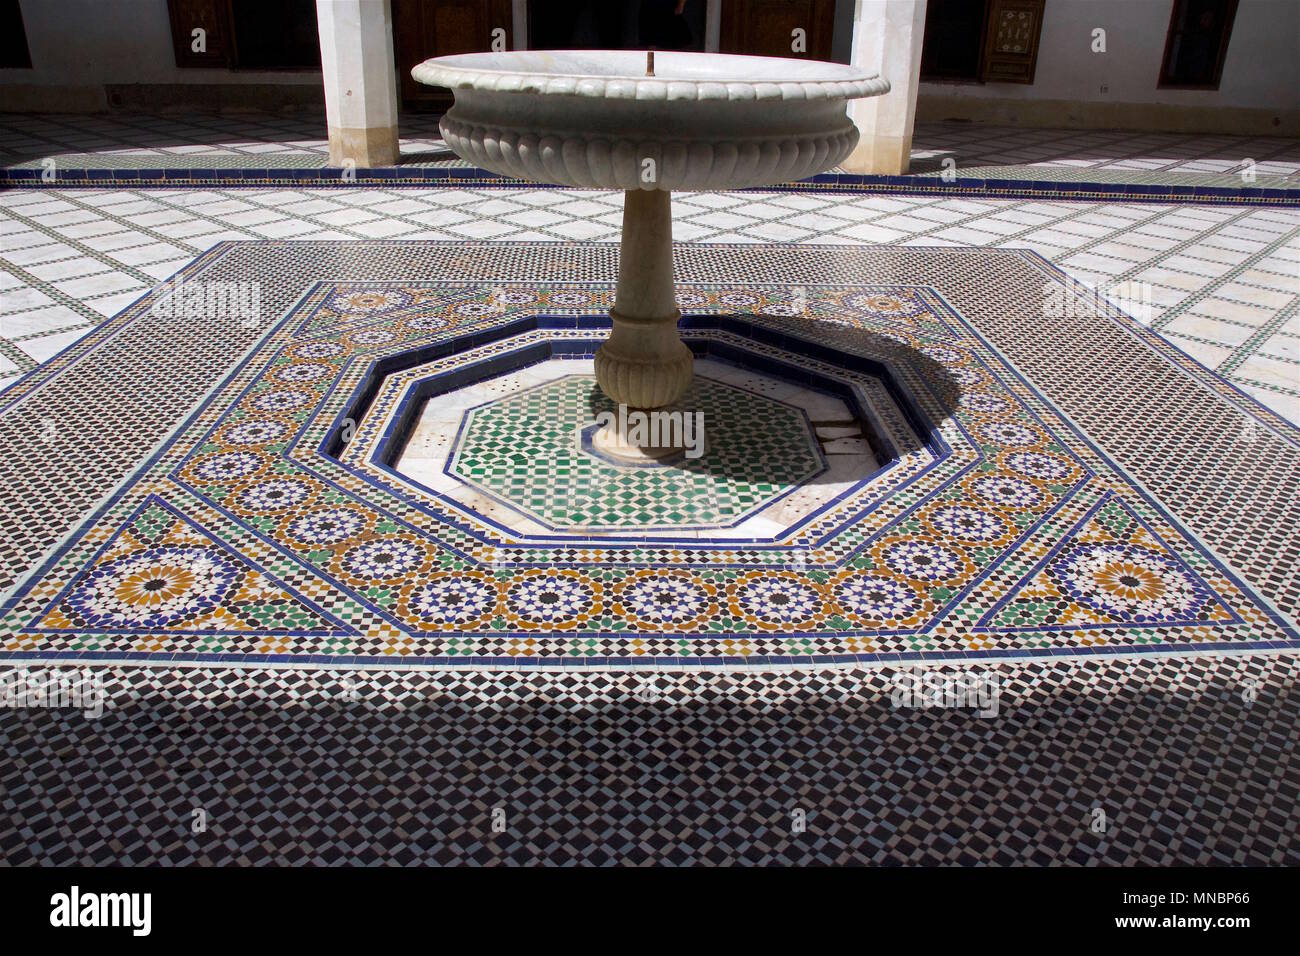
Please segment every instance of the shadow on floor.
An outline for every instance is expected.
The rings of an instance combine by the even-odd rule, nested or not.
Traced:
[[[240,112],[184,115],[116,112],[81,116],[73,114],[0,114],[0,167],[15,167],[49,158],[74,157],[83,165],[89,155],[122,167],[134,156],[137,160],[167,158],[176,168],[199,165],[204,157],[215,155],[244,160],[240,165],[261,168],[276,157],[324,155],[327,128],[324,114],[296,113],[289,115]],[[404,143],[399,165],[451,158],[455,155],[439,144],[438,115],[410,113],[399,118],[399,130]],[[124,152],[132,150],[157,151],[153,154]]]
[[[868,330],[835,326],[833,330],[835,343],[852,346],[853,354],[872,357],[892,369],[908,369],[912,381],[923,384],[928,401],[917,402],[909,387],[892,371],[887,384],[895,400],[911,420],[915,441],[896,447],[879,435],[868,417],[849,403],[847,396],[813,385],[812,390],[837,398],[849,405],[852,422],[869,444],[876,463],[864,462],[861,474],[847,475],[842,469],[824,470],[801,484],[814,485],[866,479],[888,460],[923,450],[933,432],[957,410],[961,395],[960,385],[943,365],[912,347]],[[720,478],[744,481],[755,479],[755,462],[706,452],[701,458],[680,460],[674,467]],[[588,411],[593,420],[603,412],[616,411],[617,406],[594,388],[589,398]],[[689,391],[674,408],[680,411],[693,411],[693,391]],[[707,358],[750,371],[750,367],[736,360],[710,354]],[[780,372],[770,369],[752,369],[756,375],[778,379],[785,378]],[[756,405],[751,427],[760,428],[766,425]],[[749,316],[711,315],[709,319],[735,318],[745,322]],[[790,352],[789,361],[797,364],[800,355]],[[810,327],[801,324],[800,333],[808,336]],[[848,423],[822,423],[814,421],[812,425]],[[706,442],[709,425],[705,420]]]
[[[641,864],[800,863],[1299,863],[1294,803],[1298,766],[1292,717],[1298,708],[1295,656],[1005,662],[990,671],[1000,686],[998,715],[982,718],[969,709],[901,709],[892,705],[898,674],[888,670],[688,674],[291,671],[262,669],[134,668],[108,671],[109,708],[98,721],[65,710],[0,710],[0,855],[5,863],[546,863]],[[206,811],[208,831],[192,833],[193,810]],[[1097,807],[1108,815],[1104,834],[1091,829]],[[1240,692],[1251,680],[1260,689],[1253,705]],[[805,833],[792,826],[796,810],[806,817]],[[506,829],[492,832],[494,810]]]

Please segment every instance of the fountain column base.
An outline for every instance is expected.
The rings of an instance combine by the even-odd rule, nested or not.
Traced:
[[[594,451],[607,460],[617,463],[636,466],[652,465],[699,457],[705,452],[703,436],[693,437],[689,443],[681,429],[662,428],[644,435],[620,429],[616,423],[599,428],[591,437],[591,444]],[[656,409],[651,411],[631,410],[648,416],[671,414],[682,416],[693,414],[689,411],[675,411]]]
[[[687,390],[693,378],[693,356],[676,331],[680,313],[676,306],[673,278],[671,226],[671,192],[664,190],[628,190],[625,195],[619,271],[614,306],[610,312],[613,327],[610,338],[595,354],[595,374],[602,391],[614,402],[636,409],[656,409],[673,404]]]

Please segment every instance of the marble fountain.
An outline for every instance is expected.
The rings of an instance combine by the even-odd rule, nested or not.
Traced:
[[[445,56],[424,61],[411,71],[418,82],[451,88],[456,100],[439,125],[447,145],[466,162],[502,175],[546,184],[625,191],[620,263],[610,337],[595,355],[595,375],[602,392],[618,405],[641,410],[664,409],[679,401],[692,382],[694,361],[676,329],[681,316],[675,301],[672,253],[671,192],[734,189],[792,182],[836,166],[856,147],[859,133],[845,112],[848,100],[887,93],[888,81],[850,66],[818,61],[698,53],[617,51],[522,51]],[[631,441],[619,430],[602,428],[594,440],[610,456],[632,460],[661,457],[677,449]]]

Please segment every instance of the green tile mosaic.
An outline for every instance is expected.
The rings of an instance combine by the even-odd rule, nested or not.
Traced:
[[[804,412],[767,397],[720,382],[697,378],[676,409],[679,414],[700,415],[706,444],[701,457],[683,459],[667,467],[618,467],[582,449],[581,432],[604,414],[617,416],[618,410],[590,376],[568,376],[515,394],[467,412],[450,470],[461,479],[531,515],[552,528],[666,528],[713,527],[733,524],[771,503],[819,473],[825,466]]]

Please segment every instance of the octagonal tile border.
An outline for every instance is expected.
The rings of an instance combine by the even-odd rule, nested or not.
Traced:
[[[466,512],[458,503],[411,489],[411,480],[383,462],[374,448],[388,437],[407,432],[423,401],[408,390],[413,380],[430,377],[418,369],[422,351],[410,357],[406,378],[374,372],[361,378],[317,448],[290,450],[301,461],[322,456],[381,490],[399,496],[408,506],[493,548],[512,548],[511,560],[524,560],[521,550],[549,545],[554,549],[597,548],[616,561],[621,550],[684,545],[698,551],[721,550],[720,560],[738,563],[737,548],[762,546],[777,560],[788,560],[796,550],[815,563],[839,563],[848,553],[822,558],[814,552],[863,512],[879,506],[891,490],[945,464],[954,451],[940,426],[932,425],[905,387],[891,376],[880,374],[881,363],[860,356],[843,358],[823,374],[855,375],[844,367],[853,359],[871,370],[858,381],[829,382],[832,394],[849,404],[879,442],[874,449],[879,469],[784,531],[785,539],[797,532],[807,540],[783,543],[775,538],[676,538],[671,531],[626,535],[551,534],[520,537],[499,523]],[[521,334],[520,344],[512,349],[499,340],[449,359],[446,386],[456,388],[553,357],[590,357],[602,340],[562,319],[554,329],[545,321]],[[793,348],[817,349],[816,344],[796,337],[778,336],[784,350],[750,323],[735,319],[725,322],[705,321],[683,331],[684,340],[702,355],[742,367],[756,366],[773,377],[811,387],[815,374],[788,362],[789,357],[816,362],[793,353]],[[840,517],[834,509],[850,497],[870,493],[852,516]],[[563,560],[553,553],[533,551],[527,561]],[[728,330],[732,321],[757,335],[739,336]],[[375,403],[393,411],[377,418],[368,414]],[[598,317],[586,325],[608,328],[608,318]],[[340,441],[343,430],[352,426],[355,432],[350,442]],[[930,427],[919,429],[912,423],[919,419]]]
[[[757,370],[776,379],[820,391],[843,400],[866,429],[879,467],[772,537],[677,537],[671,529],[590,534],[559,530],[549,534],[520,536],[508,526],[481,514],[466,515],[504,537],[492,540],[469,524],[461,525],[485,543],[499,546],[580,542],[603,548],[646,544],[733,547],[744,545],[779,545],[781,541],[886,477],[901,464],[900,438],[916,445],[914,451],[928,455],[925,471],[941,462],[952,450],[936,426],[918,428],[916,422],[929,422],[904,387],[881,363],[859,357],[835,355],[841,374],[869,376],[878,387],[873,401],[862,390],[863,383],[833,378],[833,373],[804,369],[750,349],[749,344],[784,345],[790,358],[809,358],[803,352],[819,351],[813,342],[785,335],[775,340],[768,332],[741,319],[727,317],[719,321],[684,322],[683,338],[698,357]],[[424,350],[387,357],[385,373],[374,371],[360,383],[317,450],[357,472],[383,476],[399,488],[415,488],[417,496],[430,495],[446,508],[462,512],[464,505],[429,488],[393,467],[402,449],[400,439],[409,433],[425,402],[431,397],[556,358],[590,358],[604,339],[574,333],[572,322],[539,317],[536,327],[527,330],[537,335],[517,348],[474,362],[473,352],[459,353],[457,364],[436,375],[411,375],[423,364]],[[608,317],[586,324],[596,332],[609,331]],[[433,513],[418,497],[407,495],[408,501],[427,513]],[[406,365],[409,380],[386,381],[399,374],[398,365]],[[341,441],[350,421],[356,424],[351,441]],[[372,438],[375,411],[380,412],[381,427]],[[856,373],[848,367],[856,364],[869,371]],[[892,403],[882,409],[882,398]]]

